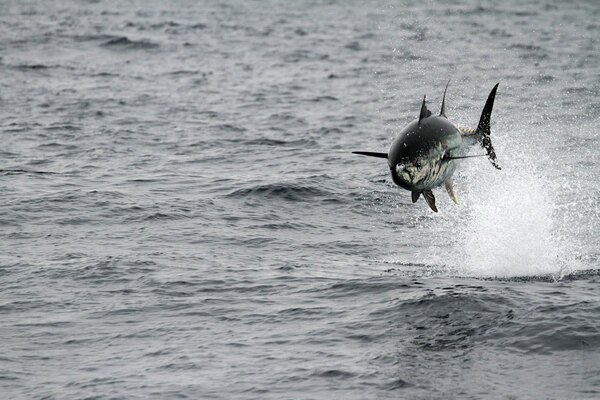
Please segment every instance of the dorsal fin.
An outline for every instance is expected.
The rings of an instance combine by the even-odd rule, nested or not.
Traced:
[[[419,124],[422,119],[423,119],[431,116],[431,112],[427,109],[426,104],[426,95],[424,95],[423,101],[420,113],[419,120]]]
[[[440,116],[446,117],[445,99],[447,90],[450,82],[450,80],[449,80],[446,85],[444,92],[443,97],[440,114]]]

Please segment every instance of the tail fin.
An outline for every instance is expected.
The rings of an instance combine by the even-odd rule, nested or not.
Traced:
[[[498,169],[501,169],[497,162],[495,151],[491,142],[490,120],[496,93],[499,83],[497,83],[490,93],[483,109],[476,132],[480,137],[481,145],[486,151],[489,159],[493,166]]]

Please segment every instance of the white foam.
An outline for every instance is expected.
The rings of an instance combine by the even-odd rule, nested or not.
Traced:
[[[568,218],[557,218],[557,213],[564,212],[556,198],[556,185],[540,166],[542,158],[530,150],[536,146],[527,146],[515,140],[507,146],[495,144],[499,154],[506,155],[501,157],[502,171],[496,171],[485,159],[464,161],[456,186],[461,204],[460,208],[446,211],[435,229],[437,235],[452,233],[451,247],[444,256],[433,250],[435,262],[444,264],[451,273],[463,276],[490,277],[505,277],[550,275],[558,279],[565,274],[584,267],[575,262],[577,255],[574,250],[577,246],[576,232],[566,225]]]
[[[518,169],[507,167],[501,172],[488,171],[488,176],[475,182],[471,180],[469,193],[470,217],[466,219],[456,245],[461,246],[465,257],[463,265],[458,267],[464,274],[482,276],[498,276],[561,275],[560,257],[562,252],[560,241],[553,234],[553,213],[552,200],[546,191],[547,187],[530,165]]]

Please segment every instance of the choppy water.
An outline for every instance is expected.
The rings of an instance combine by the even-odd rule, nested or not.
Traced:
[[[0,237],[0,397],[4,399],[159,398],[271,399],[600,398],[599,208],[600,6],[597,2],[519,1],[498,4],[463,1],[448,5],[428,2],[256,1],[207,2],[7,1],[0,3]],[[454,183],[460,205],[454,205],[441,189],[437,191],[439,214],[433,214],[423,202],[412,205],[409,193],[393,186],[383,161],[351,155],[350,150],[386,151],[396,132],[417,115],[423,93],[436,111],[447,79],[452,78],[447,100],[449,120],[474,127],[492,84],[501,82],[492,119],[492,134],[503,171],[495,171],[484,158],[464,161]]]

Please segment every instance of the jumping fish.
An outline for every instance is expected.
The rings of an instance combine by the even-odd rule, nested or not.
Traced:
[[[457,199],[453,189],[452,176],[456,169],[458,160],[471,157],[478,157],[466,155],[469,147],[474,144],[478,143],[486,150],[488,158],[495,168],[500,169],[490,137],[490,120],[496,93],[499,83],[497,83],[491,91],[486,102],[476,129],[460,129],[446,118],[445,100],[448,84],[444,92],[440,114],[435,116],[426,107],[426,96],[424,96],[419,117],[410,123],[401,131],[393,142],[388,153],[358,151],[352,152],[356,154],[387,159],[393,182],[397,185],[412,192],[412,202],[415,203],[422,194],[428,205],[434,212],[438,211],[435,202],[435,198],[432,189],[444,185],[451,199],[457,204]]]

